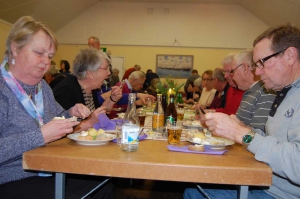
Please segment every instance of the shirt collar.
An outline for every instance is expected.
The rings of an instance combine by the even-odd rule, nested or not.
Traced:
[[[132,93],[132,87],[128,80],[126,78],[125,81],[127,85],[127,86],[130,90]]]

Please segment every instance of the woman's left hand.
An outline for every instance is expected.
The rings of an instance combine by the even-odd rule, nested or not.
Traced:
[[[88,117],[91,113],[91,112],[85,105],[81,104],[76,104],[76,105],[71,108],[70,107],[69,114],[72,116],[76,116],[76,117],[84,119],[84,118]]]

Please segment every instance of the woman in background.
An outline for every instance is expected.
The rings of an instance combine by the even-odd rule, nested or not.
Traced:
[[[115,86],[119,81],[120,83],[119,76],[119,70],[115,68],[113,68],[112,71],[111,82],[111,86]]]
[[[214,98],[216,93],[216,89],[214,89],[214,85],[212,75],[213,71],[211,70],[206,70],[202,75],[202,86],[203,88],[200,99],[198,103],[198,104],[203,106],[206,107],[210,107],[211,104]]]
[[[60,66],[61,70],[58,71],[62,74],[62,75],[67,76],[71,74],[70,70],[69,72],[70,68],[70,65],[68,61],[66,60],[61,60],[60,62]]]

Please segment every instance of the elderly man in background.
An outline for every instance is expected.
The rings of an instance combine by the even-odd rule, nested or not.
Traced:
[[[88,45],[90,48],[94,48],[98,50],[100,50],[100,41],[98,37],[92,36],[88,39]]]
[[[265,127],[265,131],[258,129],[253,129],[240,124],[235,118],[225,117],[221,114],[215,113],[207,113],[203,118],[209,128],[215,135],[227,138],[243,145],[248,150],[254,154],[256,160],[264,162],[270,166],[273,172],[272,185],[264,190],[255,188],[248,193],[251,198],[289,198],[296,199],[300,198],[300,174],[299,170],[300,160],[300,124],[299,126],[300,115],[300,29],[288,24],[270,28],[256,38],[254,42],[253,57],[256,69],[255,74],[260,76],[266,88],[275,90],[277,94],[268,117]],[[193,192],[186,191],[185,198],[201,198],[201,194]],[[220,190],[208,190],[216,195]],[[223,199],[226,193],[223,189],[222,193]],[[231,195],[227,197],[235,197]]]
[[[89,37],[88,41],[88,45],[90,48],[94,48],[98,50],[101,50],[102,51],[100,47],[100,41],[98,37],[92,36],[90,37]],[[103,92],[105,92],[109,89],[108,88],[112,87],[111,82],[111,76],[112,78],[111,74],[113,74],[111,62],[109,64],[110,75],[103,83],[102,88]],[[111,59],[110,55],[109,55],[105,52],[102,53],[106,54],[109,59]]]
[[[125,97],[129,98],[127,94],[134,92],[137,92],[142,88],[146,78],[145,73],[144,73],[141,71],[133,71],[129,76],[129,78],[124,80],[126,82],[125,83],[122,90],[123,96],[122,99],[120,100],[124,102],[123,103],[119,103],[115,105],[114,104],[114,108],[121,108],[126,109],[127,107],[127,103],[124,103],[125,100],[123,98]],[[150,98],[153,101],[155,97],[151,95],[139,93],[137,94],[137,98],[141,97],[141,100],[137,100],[136,103],[138,105],[143,105],[145,102],[146,98]],[[111,111],[109,115],[110,118],[112,118],[116,117],[117,112],[115,111]],[[120,86],[121,84],[121,82],[120,82],[116,84],[116,86]]]
[[[125,83],[123,87],[122,93],[128,93],[137,92],[142,88],[146,78],[145,74],[141,71],[134,71],[129,75],[128,79],[124,79]],[[120,82],[115,85],[118,86],[122,83]]]
[[[226,102],[227,102],[224,108],[215,109],[217,110],[215,111],[218,112],[229,114],[227,115],[235,114],[239,106],[244,93],[244,91],[238,89],[236,84],[233,80],[232,78],[233,74],[236,69],[235,67],[233,70],[232,64],[234,57],[235,54],[231,53],[225,57],[222,62],[223,70],[225,79],[226,79],[230,86],[228,89],[226,96]]]
[[[141,66],[136,64],[135,66],[134,64],[134,67],[127,69],[124,74],[122,78],[122,80],[128,79],[130,74],[135,71],[140,71],[141,70]]]
[[[268,90],[263,86],[263,82],[258,80],[260,80],[259,76],[255,75],[252,67],[253,65],[253,55],[252,50],[244,50],[240,52],[235,55],[233,64],[237,68],[233,75],[233,79],[237,84],[239,89],[245,91],[244,95],[236,115],[238,119],[247,125],[265,131],[265,124],[273,102],[275,98],[275,92]]]
[[[51,65],[49,69],[45,74],[44,78],[47,83],[48,83],[51,88],[52,89],[60,82],[65,79],[65,76],[59,73],[59,72],[56,68],[55,62],[53,61],[51,61]]]
[[[217,94],[213,100],[210,107],[208,108],[212,109],[225,108],[226,104],[226,100],[227,92],[229,88],[230,87],[228,82],[227,81],[224,76],[223,69],[221,68],[217,68],[213,71],[212,76],[214,83],[214,87],[217,91]],[[230,103],[229,101],[228,103]]]

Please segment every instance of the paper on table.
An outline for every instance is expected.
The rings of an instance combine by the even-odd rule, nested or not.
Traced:
[[[171,151],[181,152],[190,153],[206,154],[221,155],[228,151],[226,150],[214,150],[206,148],[204,152],[193,151],[188,149],[188,146],[180,146],[168,145],[167,148]]]

